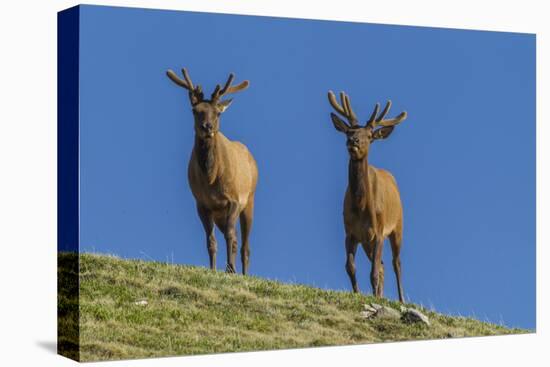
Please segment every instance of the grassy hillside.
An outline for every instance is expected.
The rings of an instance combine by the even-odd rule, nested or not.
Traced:
[[[80,256],[80,341],[60,340],[59,347],[62,351],[65,345],[80,344],[79,360],[90,361],[210,353],[369,343],[402,340],[443,338],[520,333],[527,330],[511,329],[467,318],[441,315],[412,305],[426,314],[430,319],[431,325],[405,323],[400,320],[378,319],[363,319],[360,314],[365,303],[375,302],[398,309],[400,304],[348,292],[330,291],[299,285],[286,284],[254,277],[229,275],[197,267],[179,266],[163,263],[121,259],[116,257],[85,254]],[[70,324],[74,319],[74,308],[63,304],[72,302],[60,292],[61,316]],[[65,255],[60,255],[60,288],[64,279],[70,279],[74,269],[63,269]]]

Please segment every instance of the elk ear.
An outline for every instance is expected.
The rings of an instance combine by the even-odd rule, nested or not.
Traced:
[[[219,101],[221,102],[217,103],[217,106],[216,106],[219,112],[219,113],[223,113],[231,104],[232,103],[232,99],[227,99],[229,100]]]
[[[343,121],[334,113],[331,113],[331,119],[335,128],[339,131],[345,133],[349,130],[349,126]]]
[[[386,139],[392,132],[394,128],[394,126],[390,126],[388,127],[383,127],[379,129],[374,131],[372,137],[373,140],[382,139]]]

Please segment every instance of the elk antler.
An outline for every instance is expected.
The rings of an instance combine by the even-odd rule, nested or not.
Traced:
[[[343,92],[340,92],[341,105],[339,104],[333,92],[329,90],[328,95],[329,101],[333,108],[340,114],[346,118],[351,126],[354,127],[359,126],[357,118],[351,107],[350,97]]]
[[[192,81],[186,69],[182,67],[182,72],[185,79],[181,79],[175,72],[170,69],[166,72],[167,76],[176,84],[188,90],[190,99],[193,104],[195,104],[203,100],[203,96],[202,89],[200,85],[194,86]]]
[[[230,86],[234,78],[234,74],[232,72],[228,78],[223,88],[218,84],[215,89],[211,96],[211,101],[217,101],[223,96],[227,94],[235,93],[245,89],[249,87],[249,82],[250,81],[246,80],[235,86]]]
[[[405,110],[396,117],[392,119],[384,120],[385,116],[387,115],[392,104],[391,100],[388,100],[384,109],[378,116],[378,113],[380,108],[380,104],[378,102],[376,105],[373,112],[370,117],[365,126],[371,126],[373,129],[379,126],[385,127],[394,126],[405,120],[407,116],[407,112]]]

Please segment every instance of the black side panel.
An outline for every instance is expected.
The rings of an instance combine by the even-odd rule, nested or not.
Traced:
[[[79,262],[78,258],[79,246],[79,17],[80,11],[79,7],[74,7],[58,13],[58,162],[58,303],[58,353],[74,360],[79,360]]]

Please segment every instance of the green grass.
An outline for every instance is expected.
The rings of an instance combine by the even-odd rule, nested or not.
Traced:
[[[59,258],[60,290],[60,327],[71,328],[75,319],[79,319],[80,337],[69,330],[59,340],[60,353],[70,355],[82,361],[91,361],[273,349],[358,344],[393,341],[523,333],[529,330],[512,329],[469,318],[445,316],[414,305],[407,305],[423,311],[430,319],[431,326],[404,323],[399,320],[365,320],[360,316],[364,303],[375,302],[399,309],[398,303],[340,291],[331,291],[300,285],[282,283],[249,276],[231,275],[202,268],[136,260],[128,260],[110,256],[87,254],[80,255],[80,303],[77,311],[74,306],[75,299],[63,293],[62,279],[73,280],[74,269],[64,268],[66,257],[75,255],[61,254]],[[134,304],[144,299],[149,303],[144,306]],[[79,345],[78,351],[74,351],[74,344]]]

